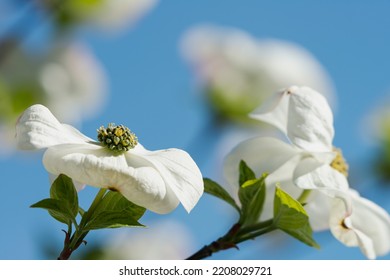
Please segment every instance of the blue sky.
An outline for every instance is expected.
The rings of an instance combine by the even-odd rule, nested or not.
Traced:
[[[301,45],[310,51],[325,67],[334,83],[337,96],[337,110],[335,114],[335,145],[341,147],[350,164],[352,174],[354,169],[367,170],[374,151],[364,140],[363,118],[390,94],[390,75],[389,70],[390,54],[389,11],[390,5],[388,1],[336,1],[258,1],[208,0],[189,1],[171,0],[161,2],[133,27],[112,35],[103,34],[93,29],[81,29],[74,34],[74,39],[80,40],[89,45],[106,70],[110,85],[110,96],[102,112],[92,119],[85,121],[80,129],[86,134],[94,138],[96,128],[109,122],[124,123],[135,132],[143,145],[150,150],[174,147],[188,150],[198,163],[204,175],[213,178],[220,178],[220,174],[214,174],[215,154],[210,146],[217,145],[220,138],[211,140],[215,135],[198,135],[210,120],[200,95],[194,85],[193,74],[180,54],[179,43],[186,30],[196,25],[207,23],[222,26],[239,28],[258,38],[276,38],[290,41]],[[41,163],[41,152],[25,154],[20,152],[0,159],[2,186],[0,240],[0,259],[35,259],[44,257],[40,248],[43,237],[48,236],[60,244],[63,237],[61,230],[62,226],[51,220],[44,211],[28,208],[31,204],[48,196],[49,189],[47,175]],[[323,249],[315,250],[280,234],[273,237],[265,237],[242,245],[240,251],[232,250],[217,254],[214,258],[283,259],[312,259],[364,258],[358,249],[349,249],[340,244],[327,232],[314,235]],[[204,196],[199,204],[189,216],[181,207],[168,216],[148,214],[145,218],[145,222],[163,219],[177,219],[190,229],[194,237],[192,248],[196,249],[213,240],[226,231],[234,218],[233,212],[216,199]],[[390,212],[390,188],[386,188],[364,175],[354,186]],[[91,239],[111,233],[106,231],[102,234],[91,233]],[[194,138],[201,139],[197,142],[198,147],[191,146]],[[38,40],[42,35],[38,30],[33,39]],[[87,190],[83,196],[93,195],[93,190]],[[210,153],[197,153],[208,148]],[[276,242],[284,246],[275,246]]]

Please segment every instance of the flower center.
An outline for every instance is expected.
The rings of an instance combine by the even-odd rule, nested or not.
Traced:
[[[333,150],[336,154],[336,155],[335,159],[331,162],[330,166],[341,173],[348,177],[348,171],[349,167],[345,159],[344,158],[340,149],[334,147]]]
[[[125,152],[133,148],[138,144],[138,140],[137,136],[126,127],[122,125],[117,126],[113,123],[109,123],[106,129],[103,125],[97,130],[98,134],[97,137],[99,142],[111,150],[121,152]]]

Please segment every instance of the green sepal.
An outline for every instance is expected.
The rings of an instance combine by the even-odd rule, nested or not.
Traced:
[[[274,226],[275,226],[290,235],[304,243],[308,245],[316,248],[320,247],[313,238],[312,233],[312,229],[309,222],[309,218],[305,210],[302,205],[279,187],[276,187],[274,201]]]
[[[78,213],[79,208],[78,203],[78,196],[72,180],[67,175],[60,174],[52,184],[50,190],[50,198],[42,200],[30,206],[33,208],[42,208],[48,210],[49,214],[55,219],[62,223],[67,224],[69,227],[72,223],[77,224],[75,219]]]
[[[139,227],[144,226],[137,221],[144,215],[146,209],[135,204],[126,199],[123,195],[118,192],[109,191],[102,199],[94,211],[91,217],[84,228],[85,231],[106,228],[131,227]]]
[[[239,189],[238,195],[241,203],[241,211],[240,224],[252,224],[258,222],[262,211],[265,199],[266,191],[265,181],[266,175],[265,175],[258,179],[252,179],[247,181],[243,183]]]
[[[70,226],[72,222],[76,224],[75,218],[71,212],[70,212],[68,207],[61,201],[60,200],[51,198],[47,198],[40,201],[30,206],[32,208],[41,208],[49,211],[50,215],[57,220]]]
[[[252,170],[246,163],[245,161],[241,160],[239,164],[239,186],[241,186],[247,181],[256,179],[256,175],[255,174]]]
[[[214,181],[210,179],[206,178],[203,179],[204,183],[204,189],[205,193],[207,193],[221,199],[226,202],[232,206],[240,213],[240,209],[233,198],[231,196],[224,188]]]

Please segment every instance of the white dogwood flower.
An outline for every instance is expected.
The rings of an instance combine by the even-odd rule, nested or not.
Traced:
[[[81,133],[72,126],[60,123],[44,105],[33,105],[24,112],[19,119],[16,126],[16,137],[18,148],[27,150],[46,149],[43,158],[43,163],[47,171],[55,176],[63,174],[82,184],[118,191],[129,200],[154,212],[161,213],[166,213],[175,209],[180,201],[188,212],[194,207],[203,192],[203,180],[199,169],[187,152],[177,149],[172,149],[153,151],[146,150],[138,141],[136,137],[127,127],[110,124],[107,128],[101,127],[98,131],[98,139],[102,142],[97,142]]]
[[[226,178],[230,183],[235,185],[238,180],[238,162],[243,159],[251,168],[257,171],[258,175],[264,172],[271,173],[266,179],[267,186],[273,188],[278,181],[292,195],[296,197],[304,190],[320,190],[332,195],[338,192],[345,192],[349,187],[346,177],[339,171],[347,172],[346,164],[342,162],[342,158],[332,145],[334,135],[333,122],[333,116],[329,106],[323,96],[310,88],[293,86],[276,94],[265,106],[250,115],[254,118],[269,123],[280,129],[289,138],[290,144],[275,138],[261,137],[250,139],[241,143],[227,156],[224,168]],[[266,201],[272,205],[272,196],[268,196]],[[273,214],[269,212],[267,219]],[[332,167],[337,165],[338,170]]]
[[[225,166],[225,173],[228,180],[232,183],[238,182],[238,161],[243,160],[260,175],[263,172],[271,172],[266,180],[267,188],[273,188],[276,182],[280,182],[282,187],[296,198],[305,190],[312,190],[305,203],[305,207],[309,215],[311,224],[314,230],[330,229],[335,237],[344,244],[348,246],[359,246],[364,254],[369,258],[374,258],[379,255],[387,254],[390,250],[390,217],[387,212],[375,204],[359,196],[350,189],[346,178],[348,169],[339,149],[334,148],[332,144],[334,135],[333,116],[328,104],[322,95],[310,88],[293,86],[275,95],[273,99],[264,107],[251,114],[253,118],[266,122],[280,129],[288,139],[290,144],[274,138],[254,138],[241,143],[227,158]],[[272,209],[273,196],[268,194],[265,209]],[[273,213],[265,212],[265,218],[271,218]]]

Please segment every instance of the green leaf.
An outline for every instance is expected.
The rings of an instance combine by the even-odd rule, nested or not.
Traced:
[[[57,220],[68,225],[70,225],[73,221],[74,223],[76,222],[73,215],[69,210],[65,204],[61,201],[57,199],[48,198],[40,201],[30,206],[30,207],[35,208],[41,208],[49,211],[50,215]]]
[[[203,178],[204,184],[204,191],[209,194],[221,199],[226,202],[232,206],[239,212],[240,212],[240,208],[239,207],[236,203],[235,201],[225,189],[217,183],[207,178]]]
[[[59,200],[67,206],[68,210],[73,216],[74,218],[77,216],[79,208],[78,201],[78,195],[71,178],[63,174],[60,174],[53,183],[50,189],[50,196],[51,198]]]
[[[140,227],[144,226],[137,221],[137,220],[132,217],[133,213],[131,210],[124,210],[122,211],[105,211],[93,216],[90,222],[88,222],[84,229],[86,231],[100,229],[108,228],[131,227]]]
[[[78,211],[81,217],[86,213],[84,212],[86,212],[83,208],[79,207]]]
[[[309,218],[305,210],[301,204],[280,188],[276,187],[275,193],[274,204],[274,225],[288,234],[308,245],[319,249],[319,245],[314,240],[312,235],[312,231],[311,227],[309,223]]]
[[[32,205],[32,207],[42,208],[47,210],[51,216],[57,220],[70,226],[72,222],[76,225],[76,217],[79,209],[77,192],[74,186],[72,179],[65,175],[60,174],[52,184],[50,190],[50,199],[45,199],[39,202]]]
[[[247,181],[256,179],[255,173],[252,170],[245,162],[246,161],[241,160],[239,166],[239,186],[241,186]]]
[[[138,221],[144,214],[146,209],[135,204],[126,199],[123,195],[118,192],[109,191],[102,199],[94,211],[89,221],[86,223],[85,230],[91,230],[105,228],[129,227],[138,226],[136,227],[142,226]]]
[[[133,218],[137,220],[141,218],[145,212],[147,210],[146,209],[131,202],[124,197],[121,193],[113,191],[109,191],[103,198],[96,209],[95,210],[94,214],[97,214],[101,212],[114,211],[120,212],[126,210],[130,211]]]
[[[258,179],[252,179],[244,182],[240,188],[238,193],[241,204],[242,205],[241,210],[241,215],[240,222],[243,224],[252,224],[258,222],[260,216],[262,211],[265,199],[266,191],[265,182],[264,182],[266,175]]]

